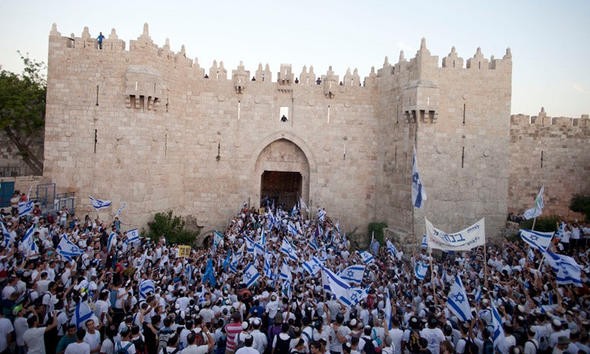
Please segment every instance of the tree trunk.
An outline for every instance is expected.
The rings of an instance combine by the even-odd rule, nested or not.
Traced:
[[[3,129],[13,144],[16,146],[20,153],[24,162],[30,167],[34,175],[42,175],[43,171],[43,163],[31,150],[27,144],[23,143],[18,135],[8,126]]]

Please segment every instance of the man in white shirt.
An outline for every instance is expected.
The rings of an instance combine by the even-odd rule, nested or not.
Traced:
[[[88,319],[85,323],[87,330],[83,339],[85,343],[89,345],[91,354],[98,354],[101,346],[101,342],[100,333],[96,330],[95,323],[93,319]]]
[[[14,327],[11,321],[3,316],[3,314],[0,310],[0,354],[7,350],[8,346],[12,341],[14,337]]]
[[[44,334],[57,326],[57,318],[56,314],[53,314],[53,320],[51,324],[46,327],[38,327],[39,323],[37,315],[32,315],[26,320],[30,328],[23,333],[23,338],[26,348],[27,346],[27,353],[32,354],[44,354],[46,353],[44,341]]]
[[[76,335],[77,342],[71,343],[67,346],[65,350],[65,354],[89,354],[91,353],[89,344],[84,341],[84,337],[85,337],[87,333],[83,328],[78,328]]]

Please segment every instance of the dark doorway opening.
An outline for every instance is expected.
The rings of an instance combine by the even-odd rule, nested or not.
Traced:
[[[302,191],[302,177],[301,173],[297,172],[269,171],[264,171],[261,177],[261,200],[260,205],[264,207],[265,206],[274,204],[275,208],[280,206],[285,210],[291,210],[296,203],[297,203]]]

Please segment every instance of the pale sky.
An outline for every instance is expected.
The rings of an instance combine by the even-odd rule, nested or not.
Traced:
[[[229,73],[242,61],[252,74],[260,63],[269,65],[275,79],[281,63],[290,64],[297,77],[303,66],[313,65],[316,75],[325,74],[329,65],[342,78],[348,68],[357,68],[362,79],[367,76],[372,66],[379,69],[387,55],[391,64],[398,61],[400,50],[404,50],[406,58],[414,57],[422,37],[426,38],[428,49],[441,60],[455,46],[459,55],[465,59],[472,57],[479,46],[487,59],[492,55],[500,59],[510,46],[513,58],[513,78],[512,113],[536,115],[543,105],[548,115],[574,117],[590,113],[590,0],[499,0],[491,1],[469,0],[453,1],[337,0],[311,1],[307,0],[289,1],[272,0],[229,1],[133,0],[88,2],[77,0],[0,0],[0,65],[7,70],[20,73],[23,67],[16,50],[29,54],[32,58],[46,62],[48,37],[52,22],[56,23],[60,34],[80,36],[84,26],[88,26],[92,36],[96,37],[101,30],[106,37],[114,27],[119,37],[128,43],[142,33],[144,23],[148,22],[151,37],[157,45],[163,46],[166,38],[170,39],[171,49],[177,53],[184,43],[187,55],[208,70],[214,60],[222,60]]]

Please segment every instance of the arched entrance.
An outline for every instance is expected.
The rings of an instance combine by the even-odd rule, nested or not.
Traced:
[[[261,189],[260,193],[261,199],[260,205],[271,205],[280,206],[285,210],[290,210],[297,203],[302,191],[302,177],[301,173],[297,172],[271,171],[263,171],[261,178]]]
[[[309,182],[310,170],[308,160],[301,148],[288,139],[280,138],[267,145],[260,153],[256,162],[256,175],[259,180],[260,202],[260,206],[265,206],[269,203],[278,207],[279,205],[288,210],[292,208],[301,196],[306,201],[309,193]]]

